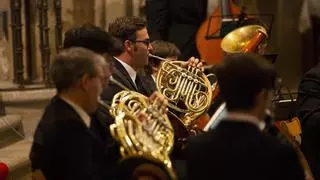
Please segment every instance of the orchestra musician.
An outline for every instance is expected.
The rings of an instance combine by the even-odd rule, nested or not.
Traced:
[[[89,114],[94,113],[98,106],[98,98],[102,90],[102,80],[105,79],[103,73],[103,69],[106,65],[106,61],[104,57],[84,48],[77,47],[62,50],[55,57],[50,70],[52,81],[56,88],[57,92],[45,109],[44,113],[36,129],[30,154],[30,158],[33,171],[41,171],[46,179],[59,179],[63,180],[76,179],[82,180],[89,179],[109,179],[106,175],[108,164],[104,161],[105,153],[105,144],[97,134],[91,129],[92,121]]]
[[[116,54],[121,51],[121,45],[119,41],[103,29],[94,25],[90,24],[85,24],[78,27],[72,28],[67,31],[64,36],[63,48],[80,47],[86,48],[92,51],[105,57],[108,62],[103,68],[103,73],[102,86],[103,88],[107,87],[109,77],[113,70],[113,66],[112,61],[109,60],[111,56]],[[107,109],[103,104],[99,103],[96,111],[90,114],[91,118],[91,129],[96,135],[99,138],[103,141],[105,148],[105,154],[101,155],[106,157],[104,158],[106,163],[104,168],[107,176],[112,178],[115,171],[116,165],[120,158],[119,146],[116,142],[111,136],[109,126],[114,122]]]
[[[135,91],[147,96],[149,96],[155,91],[156,87],[150,87],[143,83],[140,72],[148,63],[148,55],[152,48],[150,40],[146,26],[146,22],[141,18],[137,17],[126,16],[124,17],[120,17],[115,20],[109,24],[108,31],[109,33],[120,40],[122,45],[122,52],[112,58],[115,68],[112,77],[126,87],[127,89]],[[124,90],[116,84],[110,82],[109,86],[103,90],[101,95],[101,99],[109,104],[112,100],[113,96],[118,92]],[[152,76],[148,77],[152,80]]]
[[[301,150],[302,150],[307,160],[312,172],[315,179],[320,179],[320,143],[319,138],[320,138],[319,134],[320,126],[319,122],[320,113],[320,109],[319,107],[320,103],[318,95],[320,91],[320,86],[319,82],[320,80],[320,62],[318,65],[312,68],[306,73],[304,75],[300,83],[298,91],[297,104],[298,105],[297,110],[297,114],[301,122],[302,128]]]
[[[172,43],[166,41],[160,40],[156,40],[151,43],[151,44],[153,48],[152,53],[153,55],[170,60],[177,60],[181,53],[179,49]],[[146,72],[151,75],[154,81],[155,83],[156,81],[157,74],[158,72],[161,64],[161,60],[154,58],[150,57],[149,59],[149,63],[146,69]]]
[[[118,18],[109,24],[108,31],[109,33],[120,40],[122,44],[122,52],[118,54],[112,58],[112,62],[114,62],[115,68],[112,77],[123,85],[130,90],[136,91],[144,95],[149,96],[156,90],[156,86],[152,83],[147,83],[153,81],[152,76],[150,75],[146,75],[143,71],[148,64],[149,59],[148,54],[152,53],[153,49],[148,32],[147,27],[146,21],[141,18],[133,16],[125,16]],[[101,98],[102,100],[108,103],[110,103],[112,99],[115,94],[123,89],[118,85],[114,83],[110,82],[109,86],[102,91]],[[199,68],[203,67],[202,62],[196,58],[192,57],[185,63],[186,67],[188,65]]]
[[[239,54],[226,56],[224,60],[217,66],[216,73],[218,80],[221,94],[225,101],[228,112],[226,117],[219,123],[215,129],[195,137],[190,137],[187,148],[187,165],[188,179],[217,179],[221,180],[238,179],[254,180],[258,179],[279,180],[287,179],[294,180],[304,180],[304,172],[301,166],[296,153],[292,146],[283,144],[277,139],[263,132],[265,124],[264,120],[265,111],[271,103],[271,92],[275,85],[276,74],[274,68],[261,56],[254,54]]]

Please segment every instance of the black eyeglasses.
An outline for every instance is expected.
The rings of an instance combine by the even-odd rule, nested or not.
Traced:
[[[141,42],[145,44],[147,46],[149,46],[151,42],[151,40],[150,39],[147,39],[143,40],[135,40],[132,42]]]

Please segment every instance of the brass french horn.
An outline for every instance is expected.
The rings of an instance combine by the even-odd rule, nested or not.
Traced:
[[[175,180],[175,174],[170,160],[169,155],[172,150],[174,142],[174,132],[171,124],[166,114],[166,111],[159,109],[155,103],[151,104],[148,98],[137,92],[128,90],[119,82],[112,78],[109,80],[125,89],[115,95],[109,108],[110,114],[115,118],[115,123],[110,126],[111,135],[121,144],[120,151],[123,158],[135,156],[143,157],[149,159],[153,159],[163,164],[171,178]],[[146,121],[142,121],[137,117],[140,112],[144,112],[148,115]]]
[[[211,104],[212,96],[212,91],[210,82],[205,74],[200,70],[196,68],[189,66],[185,67],[185,62],[181,61],[173,61],[169,60],[150,54],[149,53],[149,57],[153,57],[163,61],[158,72],[156,81],[156,85],[158,90],[169,102],[168,106],[176,111],[179,119],[188,129],[194,124],[196,119],[204,113],[205,113]]]

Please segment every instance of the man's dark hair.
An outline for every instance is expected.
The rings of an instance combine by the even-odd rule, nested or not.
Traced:
[[[181,53],[177,46],[174,44],[166,41],[160,40],[156,40],[151,43],[153,50],[152,49],[152,54],[163,58],[172,57],[174,56],[179,57]],[[150,57],[148,66],[146,68],[146,72],[150,74],[152,74],[152,67],[159,67],[161,63],[161,60],[154,58]]]
[[[156,40],[151,43],[151,44],[153,48],[152,53],[157,56],[163,57],[164,58],[176,56],[179,57],[181,53],[180,52],[180,51],[176,45],[172,43],[166,41],[160,40]]]
[[[112,56],[117,55],[122,52],[122,47],[121,42],[103,29],[97,26],[90,24],[85,24],[78,27],[72,28],[65,32],[64,44],[63,45],[64,48],[77,47],[81,47],[89,49],[94,52],[99,54],[103,54],[107,53]]]
[[[124,16],[126,17],[121,17],[116,19],[112,22],[109,24],[108,31],[112,35],[122,41],[122,43],[126,41],[126,40],[130,40],[132,41],[136,40],[136,32],[143,29],[144,28],[146,28],[146,21],[143,19],[139,17],[131,16]]]
[[[61,50],[55,57],[52,65],[50,71],[51,79],[56,88],[58,93],[69,89],[73,86],[78,83],[81,78],[87,73],[90,77],[94,77],[98,74],[96,74],[95,64],[101,62],[103,57],[99,55],[88,49],[77,47],[75,48],[70,48]]]
[[[238,54],[226,56],[222,62],[216,66],[215,72],[217,77],[220,90],[222,96],[226,102],[227,108],[229,110],[249,110],[255,106],[255,101],[256,95],[264,89],[273,89],[275,85],[276,75],[275,69],[273,67],[264,57],[259,55],[253,54],[243,53],[245,54]]]

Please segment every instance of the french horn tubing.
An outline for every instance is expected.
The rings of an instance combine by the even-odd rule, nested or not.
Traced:
[[[122,84],[113,78],[109,80],[125,90],[116,93],[113,99],[111,105],[106,106],[109,110],[110,114],[114,117],[115,121],[110,127],[111,134],[120,144],[120,150],[122,157],[136,156],[149,157],[156,160],[165,166],[169,175],[174,179],[175,175],[169,156],[172,150],[174,143],[174,132],[171,123],[166,114],[166,110],[159,109],[156,102],[151,104],[147,97],[137,92],[129,90]],[[147,114],[146,120],[142,121],[137,117],[140,112],[143,112]]]
[[[200,116],[205,113],[211,104],[212,96],[212,90],[211,85],[207,77],[204,72],[197,68],[189,66],[186,67],[184,61],[174,61],[163,58],[150,54],[149,53],[149,57],[158,59],[162,61],[157,77],[156,81],[156,85],[158,90],[168,101],[168,106],[178,112],[180,121],[188,128],[192,126],[195,122],[194,121]]]

